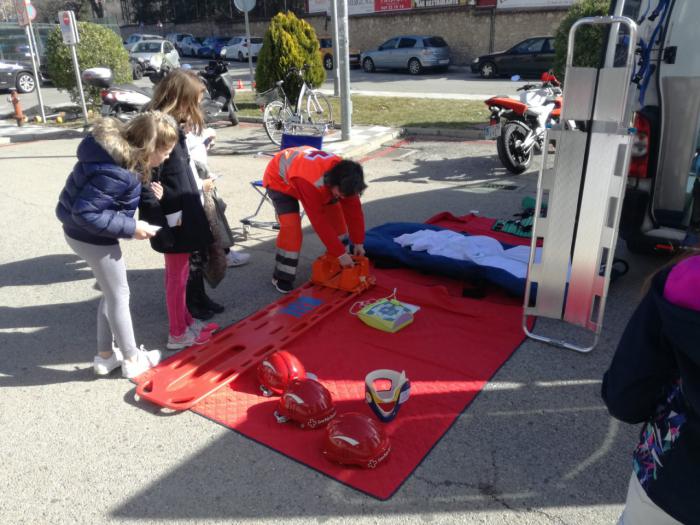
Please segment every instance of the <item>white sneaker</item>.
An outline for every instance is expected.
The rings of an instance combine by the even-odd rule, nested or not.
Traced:
[[[132,361],[126,359],[121,363],[122,371],[122,376],[125,378],[133,378],[138,376],[158,364],[161,359],[161,352],[158,350],[153,350],[147,351],[142,345],[138,348],[136,359]]]
[[[237,252],[231,249],[226,256],[227,264],[228,267],[232,267],[241,266],[247,264],[250,258],[250,254],[243,252]]]
[[[95,374],[99,376],[104,376],[109,375],[112,371],[121,366],[122,362],[121,356],[114,351],[109,358],[104,358],[99,355],[95,355],[93,362],[93,366]]]

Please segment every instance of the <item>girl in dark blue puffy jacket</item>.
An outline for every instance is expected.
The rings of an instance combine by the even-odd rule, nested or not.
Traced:
[[[148,351],[136,345],[129,307],[129,290],[125,264],[119,244],[119,238],[147,239],[155,235],[155,229],[149,224],[133,218],[139,202],[142,183],[148,184],[151,170],[162,163],[169,155],[178,137],[177,127],[173,119],[160,112],[150,112],[138,116],[125,125],[114,119],[104,119],[97,122],[92,131],[80,144],[77,151],[78,161],[68,178],[59,198],[56,214],[62,223],[66,241],[73,251],[87,262],[94,274],[103,296],[98,307],[97,326],[97,352],[93,364],[96,375],[106,375],[120,366],[124,377],[135,377],[160,361],[159,350]],[[151,184],[154,194],[162,196],[162,188],[157,184]],[[120,352],[113,351],[113,339],[117,344]]]
[[[634,424],[642,424],[638,442],[633,453],[633,473],[630,481],[625,509],[619,523],[623,525],[655,525],[700,524],[700,256],[692,256],[653,276],[649,290],[627,325],[610,367],[604,376],[602,394],[610,413],[619,420]]]

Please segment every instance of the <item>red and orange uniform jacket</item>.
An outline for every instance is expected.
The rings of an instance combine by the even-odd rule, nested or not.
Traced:
[[[339,239],[333,225],[324,218],[324,208],[337,202],[341,206],[352,244],[363,244],[365,232],[364,218],[359,196],[344,197],[336,201],[329,188],[324,185],[323,175],[342,160],[339,156],[307,146],[301,146],[280,151],[269,163],[263,177],[263,185],[267,188],[286,194],[300,201],[315,231],[331,255],[340,256],[345,252],[345,248]]]

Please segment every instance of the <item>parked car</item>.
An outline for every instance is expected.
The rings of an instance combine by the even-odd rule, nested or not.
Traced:
[[[202,46],[198,49],[197,54],[198,57],[209,58],[215,59],[220,57],[221,50],[232,37],[213,36],[215,37],[208,37],[202,42]]]
[[[515,45],[506,51],[497,52],[477,57],[471,64],[471,72],[480,74],[484,78],[491,78],[502,75],[515,75],[539,77],[542,73],[550,70],[553,66],[555,56],[554,43],[554,38],[550,36],[529,38]]]
[[[5,89],[16,88],[19,93],[30,93],[34,91],[36,87],[36,82],[31,65],[19,62],[5,61],[0,61],[0,89]]]
[[[252,56],[253,60],[257,60],[258,55],[263,43],[263,37],[251,37],[249,44],[247,37],[243,36],[237,36],[239,37],[234,37],[228,41],[227,45],[222,48],[220,53],[220,57],[225,59],[243,61],[248,60],[249,53]]]
[[[361,57],[363,69],[367,72],[373,72],[377,69],[407,69],[412,75],[420,74],[424,69],[433,68],[448,69],[450,62],[450,50],[448,45],[442,37],[425,35],[402,35],[390,39],[380,45],[378,49],[362,53]]]
[[[198,50],[202,45],[203,39],[200,37],[190,36],[183,38],[179,45],[179,51],[182,56],[197,56]]]
[[[128,52],[131,52],[136,45],[141,42],[149,40],[163,40],[162,36],[149,34],[142,34],[136,33],[131,35],[124,41],[124,45]]]
[[[143,41],[136,44],[130,56],[138,61],[143,67],[143,73],[147,75],[164,73],[168,70],[180,67],[179,55],[173,44],[166,40],[152,40],[148,41]]]
[[[132,56],[129,56],[129,62],[132,72],[132,78],[135,80],[139,80],[144,76],[145,68],[143,64],[136,58]]]
[[[319,52],[321,56],[324,68],[331,71],[334,67],[333,44],[332,38],[327,36],[319,37]],[[356,49],[350,48],[349,51],[349,61],[350,67],[360,67],[361,63],[360,59],[361,55],[360,51]]]
[[[166,40],[170,41],[178,51],[181,53],[180,45],[184,38],[191,37],[194,35],[188,33],[171,33],[166,35]]]

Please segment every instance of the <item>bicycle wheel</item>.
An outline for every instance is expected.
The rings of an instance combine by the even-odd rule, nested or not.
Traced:
[[[312,90],[307,93],[306,98],[306,118],[310,124],[329,127],[333,125],[332,110],[329,100],[324,94],[317,90]]]
[[[292,114],[290,110],[282,101],[277,100],[269,103],[265,106],[263,117],[264,128],[271,141],[275,144],[280,145],[282,136],[285,126],[291,118]]]

